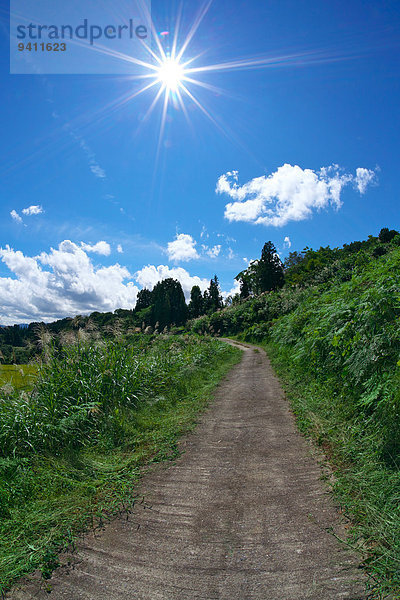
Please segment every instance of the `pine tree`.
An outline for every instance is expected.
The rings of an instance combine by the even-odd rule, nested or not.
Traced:
[[[252,293],[256,294],[260,294],[266,291],[271,291],[282,287],[284,283],[284,274],[283,265],[276,251],[274,244],[270,240],[264,244],[260,259],[252,261],[247,269],[239,273],[235,279],[241,283],[241,292],[240,297],[244,298]]]
[[[222,297],[220,293],[219,282],[216,274],[210,281],[210,285],[208,289],[204,293],[204,300],[205,308],[206,312],[215,312],[223,307],[223,302]]]
[[[190,302],[188,307],[189,313],[190,318],[196,318],[204,313],[204,303],[202,294],[199,286],[193,286],[191,292]]]
[[[269,241],[264,244],[261,255],[261,259],[258,261],[257,270],[257,285],[259,293],[275,290],[283,286],[284,282],[284,274],[282,262],[277,254],[274,244],[270,241]]]

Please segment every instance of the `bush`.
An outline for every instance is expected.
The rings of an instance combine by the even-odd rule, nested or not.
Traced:
[[[124,342],[108,342],[98,346],[82,343],[65,347],[57,357],[52,356],[48,363],[41,367],[39,377],[34,390],[29,393],[4,395],[0,405],[0,456],[28,456],[33,453],[43,452],[60,453],[65,448],[75,448],[99,442],[107,438],[124,439],[124,412],[135,409],[139,404],[164,393],[173,386],[176,394],[185,383],[184,379],[187,371],[193,368],[194,363],[198,365],[209,360],[212,344],[193,338],[150,338],[146,336],[136,336],[136,344],[127,347]]]

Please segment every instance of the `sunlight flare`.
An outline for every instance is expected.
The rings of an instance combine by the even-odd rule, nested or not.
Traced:
[[[319,49],[313,51],[291,52],[252,57],[243,57],[228,61],[204,64],[204,52],[194,53],[191,57],[187,56],[188,48],[210,7],[212,0],[205,0],[185,37],[181,35],[181,9],[177,14],[172,31],[164,30],[158,32],[150,17],[153,46],[142,42],[148,54],[148,61],[117,53],[112,53],[117,59],[127,61],[137,66],[142,70],[142,74],[131,77],[142,82],[133,90],[111,102],[105,110],[114,110],[141,95],[151,91],[153,95],[149,97],[149,105],[142,119],[142,124],[154,113],[156,108],[160,108],[160,121],[157,158],[160,150],[170,105],[182,111],[189,124],[191,120],[187,109],[189,104],[194,105],[225,137],[243,147],[243,143],[228,124],[218,117],[211,107],[206,107],[203,99],[199,93],[202,89],[219,98],[225,94],[224,90],[204,80],[209,75],[227,72],[260,69],[297,68],[309,65],[317,65],[345,59],[344,55]],[[96,51],[110,53],[108,49],[96,48]]]
[[[158,81],[165,85],[168,90],[175,91],[177,90],[184,78],[184,74],[185,74],[183,66],[179,62],[178,60],[168,57],[167,56],[158,69],[157,73]]]

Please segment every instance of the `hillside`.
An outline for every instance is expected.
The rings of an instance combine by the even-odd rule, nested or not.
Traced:
[[[302,256],[293,256],[285,272],[286,280],[282,288],[244,299],[218,312],[192,321],[191,329],[199,333],[208,331],[249,341],[256,341],[264,345],[279,376],[283,380],[301,429],[312,437],[323,447],[334,469],[333,487],[337,498],[353,522],[351,542],[368,553],[368,558],[365,565],[373,581],[378,581],[382,593],[395,591],[400,595],[400,510],[398,501],[400,486],[400,325],[400,236],[394,235],[387,239],[371,238],[364,242],[357,242],[336,250],[323,248],[316,252],[307,249]]]

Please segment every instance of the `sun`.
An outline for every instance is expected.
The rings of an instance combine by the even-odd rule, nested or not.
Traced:
[[[180,36],[181,11],[178,13],[173,31],[157,31],[149,13],[148,17],[151,24],[152,43],[148,44],[143,41],[143,45],[149,56],[148,60],[139,60],[130,55],[118,54],[117,58],[128,61],[140,67],[141,73],[131,78],[142,80],[143,84],[113,102],[110,109],[130,101],[152,89],[154,95],[150,102],[147,110],[141,118],[141,123],[145,123],[157,106],[161,105],[161,114],[157,150],[157,161],[162,145],[162,141],[170,107],[176,110],[181,110],[190,126],[191,120],[187,105],[194,104],[213,124],[225,136],[242,146],[227,124],[209,109],[205,105],[196,90],[205,90],[218,97],[227,92],[203,79],[205,75],[234,71],[286,67],[302,67],[307,64],[322,64],[340,58],[323,51],[305,51],[275,55],[271,54],[201,65],[197,62],[204,55],[204,51],[191,57],[187,56],[188,48],[200,25],[212,4],[212,0],[201,0],[203,3],[186,36]]]
[[[179,60],[169,57],[165,57],[161,64],[157,70],[157,78],[159,82],[165,86],[168,90],[175,91],[177,90],[184,79],[185,75],[184,67],[180,64]]]

